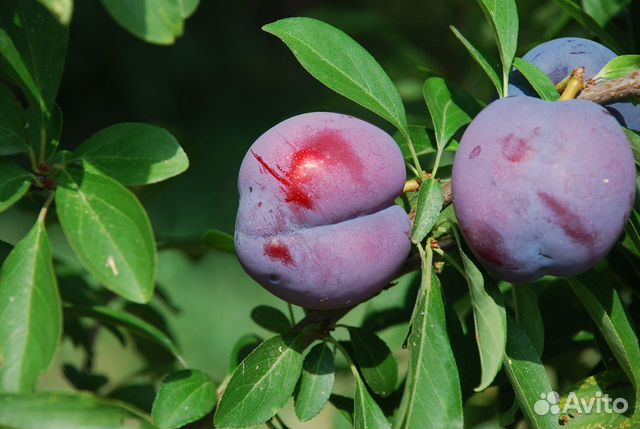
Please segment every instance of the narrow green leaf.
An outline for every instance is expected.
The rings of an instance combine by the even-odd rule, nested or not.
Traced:
[[[383,397],[390,395],[396,389],[398,372],[396,360],[387,345],[376,335],[364,329],[355,327],[348,327],[355,357],[361,373],[370,388],[377,394]]]
[[[559,99],[560,95],[554,84],[547,75],[535,65],[521,58],[515,58],[514,65],[527,80],[542,99],[548,101],[556,101]]]
[[[153,293],[157,255],[151,225],[145,210],[133,194],[113,179],[97,174],[68,169],[62,171],[58,177],[58,187],[56,193],[56,201],[57,213],[66,237],[79,261],[100,283],[117,294],[136,302],[147,302]]]
[[[32,175],[13,162],[6,160],[0,160],[0,213],[6,210],[22,198],[27,192],[31,184]]]
[[[161,128],[152,125],[141,123],[122,123],[103,129],[83,142],[74,154],[74,158],[81,159],[102,173],[111,177],[126,185],[141,185],[155,183],[175,176],[185,171],[189,164],[188,158],[173,135]]]
[[[640,414],[634,411],[635,392],[632,385],[628,383],[623,372],[619,371],[608,371],[593,375],[575,384],[568,389],[568,393],[560,398],[558,405],[561,417],[566,422],[562,425],[562,429],[609,429],[632,428],[640,427]],[[618,407],[624,407],[623,401],[627,401],[628,409],[625,413],[620,413],[613,409],[613,403]],[[606,394],[613,402],[607,405],[614,412],[606,412],[603,398]],[[589,410],[589,404],[593,404]]]
[[[460,128],[469,123],[471,119],[467,113],[459,107],[452,93],[444,79],[433,77],[426,80],[423,90],[425,100],[434,125],[437,146],[440,151],[447,145],[452,137]]]
[[[420,156],[431,154],[437,152],[432,130],[428,130],[423,126],[419,126],[409,125],[409,135],[417,155]],[[404,158],[407,160],[412,160],[412,156],[406,135],[401,132],[396,132],[393,137],[400,148]]]
[[[226,253],[235,254],[235,250],[234,237],[229,234],[219,230],[212,229],[205,232],[203,239],[203,243],[209,247],[213,249],[221,251]]]
[[[441,285],[436,275],[432,272],[428,275],[427,269],[423,269],[421,290],[422,294],[418,302],[407,343],[409,351],[408,376],[400,409],[404,411],[399,427],[403,429],[426,427],[437,429],[454,429],[463,427],[462,398],[458,371],[446,328],[446,320]]]
[[[39,0],[39,2],[47,8],[56,18],[61,24],[66,25],[70,23],[73,10],[73,0]]]
[[[189,17],[194,13],[198,6],[200,0],[178,0],[182,17],[186,19],[187,18]]]
[[[418,195],[418,200],[416,210],[416,217],[413,225],[412,238],[412,243],[420,243],[429,233],[435,224],[444,203],[444,196],[441,188],[439,184],[436,180],[429,178],[422,182]]]
[[[454,34],[462,43],[474,59],[480,66],[487,75],[494,85],[499,95],[502,96],[503,90],[501,81],[498,73],[495,67],[486,59],[486,55],[482,53],[469,42],[454,26],[450,26],[450,28]]]
[[[633,253],[640,258],[640,213],[634,209],[633,209],[631,214],[629,220],[625,226],[626,236],[622,246],[624,246]]]
[[[265,305],[261,305],[254,308],[251,312],[251,319],[258,325],[267,330],[277,333],[284,333],[291,329],[291,323],[285,314],[276,308]]]
[[[97,320],[104,325],[127,329],[133,334],[137,335],[152,341],[164,347],[175,355],[180,360],[180,355],[178,350],[174,343],[169,336],[159,329],[142,319],[126,311],[113,309],[107,307],[65,306],[65,314],[68,316],[74,315],[80,317],[85,317]]]
[[[163,429],[171,429],[180,427],[200,419],[212,410],[216,403],[216,384],[202,371],[186,369],[169,374],[163,380],[154,402],[151,414],[156,425]]]
[[[140,0],[133,2],[126,0],[101,0],[102,4],[115,21],[125,29],[135,36],[147,42],[160,45],[169,45],[174,43],[176,38],[182,35],[184,27],[184,16],[193,11],[193,5],[191,1],[161,0]]]
[[[332,394],[330,397],[329,401],[348,421],[353,426],[354,400],[351,398],[336,394]]]
[[[508,378],[515,392],[519,405],[532,429],[553,429],[559,427],[557,417],[552,413],[539,413],[535,408],[536,402],[540,400],[542,394],[547,395],[553,391],[547,377],[544,366],[534,345],[511,316],[507,316],[507,328],[508,338],[504,358],[504,367]]]
[[[305,358],[301,375],[298,387],[295,393],[295,408],[296,416],[302,421],[307,421],[317,416],[327,403],[332,392],[335,379],[335,371],[334,354],[328,346],[324,344],[318,344],[312,348]]]
[[[636,164],[640,165],[640,134],[624,127],[624,130],[629,140],[632,150]]]
[[[26,140],[24,131],[26,122],[24,111],[12,92],[4,85],[0,84],[0,112],[3,112],[0,116],[0,156],[7,155],[11,155],[24,152],[28,145]]]
[[[508,86],[508,77],[511,70],[517,47],[519,26],[518,13],[515,0],[478,0],[479,3],[493,30],[495,35],[502,64],[503,86],[502,96],[508,96],[507,90]]]
[[[640,55],[623,55],[613,59],[603,67],[593,79],[595,80],[604,79],[617,79],[628,75],[640,71]]]
[[[0,53],[4,58],[17,83],[23,86],[27,95],[32,98],[44,113],[50,112],[57,95],[64,67],[68,38],[68,27],[60,24],[47,9],[38,2],[31,0],[14,0],[4,5],[0,12]]]
[[[51,247],[48,239],[43,220],[38,220],[32,229],[17,245],[8,256],[2,267],[0,274],[0,392],[27,392],[32,390],[40,374],[46,370],[53,359],[60,340],[62,327],[61,302],[52,262]]]
[[[391,429],[391,427],[383,412],[368,391],[360,376],[355,376],[356,387],[354,401],[354,408],[353,427],[359,429]]]
[[[595,19],[598,24],[604,27],[609,21],[621,12],[627,6],[631,3],[631,0],[582,0],[582,4],[585,12]]]
[[[235,371],[230,380],[216,412],[215,421],[215,426],[234,428],[252,426],[264,423],[276,414],[286,403],[291,396],[301,373],[303,362],[302,351],[304,347],[303,339],[304,333],[293,333],[276,336],[266,341],[254,350],[247,357]]]
[[[516,285],[512,285],[515,310],[517,322],[533,344],[539,356],[541,356],[544,348],[544,327],[539,305],[537,293],[534,285]]]
[[[485,285],[482,273],[462,250],[458,238],[458,246],[463,265],[466,280],[470,290],[470,296],[473,310],[477,344],[479,349],[482,371],[480,385],[474,389],[479,392],[491,384],[500,368],[506,343],[506,313],[501,295],[492,284]]]
[[[567,279],[570,285],[591,316],[617,360],[629,379],[636,389],[640,388],[640,346],[632,324],[627,315],[623,304],[616,290],[603,280],[598,273],[592,271],[587,274]]]
[[[331,89],[370,110],[387,120],[408,136],[408,128],[404,108],[399,93],[383,69],[367,51],[348,35],[326,23],[310,18],[286,18],[264,26],[264,30],[278,37],[287,44],[303,67],[318,80]]]
[[[622,49],[613,36],[612,36],[576,3],[572,0],[552,0],[575,20],[581,25],[600,39],[613,50],[619,53],[622,52]]]
[[[87,393],[70,393],[41,392],[29,394],[0,394],[0,425],[4,427],[27,429],[104,429],[111,428],[118,429],[124,427],[124,422],[134,420],[141,424],[147,423],[150,419],[145,414],[122,402],[97,397]]]

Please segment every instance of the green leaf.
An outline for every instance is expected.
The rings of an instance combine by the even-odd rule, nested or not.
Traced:
[[[148,301],[153,293],[155,272],[157,260],[155,244],[150,222],[145,210],[135,196],[122,185],[108,177],[88,172],[68,169],[60,172],[56,194],[57,213],[65,235],[79,261],[99,282],[112,291],[130,300],[142,303]]]
[[[264,26],[264,30],[278,37],[287,44],[303,67],[318,80],[331,89],[379,115],[394,125],[406,135],[408,135],[408,128],[404,108],[399,93],[385,72],[372,56],[361,46],[346,34],[326,23],[310,18],[286,18]]]
[[[604,66],[593,79],[595,80],[606,79],[617,79],[639,71],[640,71],[640,55],[623,55],[615,58]]]
[[[483,54],[468,41],[454,26],[450,26],[450,28],[454,34],[462,43],[474,59],[480,66],[487,75],[494,85],[499,95],[502,96],[503,90],[499,75],[495,67],[486,59],[486,55]]]
[[[140,123],[122,123],[104,129],[95,134],[81,144],[74,154],[74,158],[81,159],[102,173],[111,177],[126,185],[141,185],[155,183],[175,176],[185,171],[189,165],[188,158],[173,135],[161,128],[152,125]]]
[[[640,134],[624,127],[624,130],[629,140],[636,164],[640,165]]]
[[[462,250],[459,239],[458,246],[463,265],[465,278],[470,290],[470,296],[473,310],[477,344],[479,349],[482,372],[480,385],[474,389],[479,392],[491,384],[500,368],[506,343],[506,313],[501,295],[492,284],[485,285],[482,273]]]
[[[631,3],[631,0],[582,0],[582,4],[585,12],[595,19],[599,25],[604,26],[614,17],[620,13],[627,6]]]
[[[556,101],[559,99],[560,95],[554,84],[547,75],[535,65],[521,58],[515,58],[514,65],[527,80],[542,99],[548,101]]]
[[[12,78],[24,87],[26,94],[32,98],[44,113],[50,112],[57,95],[64,67],[68,38],[68,27],[62,25],[53,17],[49,11],[37,2],[32,0],[15,0],[5,4],[0,12],[0,52],[7,64]]]
[[[416,217],[413,225],[412,238],[412,243],[420,243],[429,233],[435,224],[444,203],[444,196],[441,188],[439,184],[436,180],[429,178],[422,182],[418,195],[418,200],[416,210]]]
[[[360,371],[364,379],[372,390],[377,394],[383,397],[390,395],[395,390],[397,383],[398,372],[396,360],[385,342],[376,335],[364,329],[356,327],[348,327],[354,354]]]
[[[212,229],[205,232],[203,239],[203,243],[209,247],[213,249],[221,251],[226,253],[235,254],[235,250],[234,237],[231,235],[222,231],[214,229]]]
[[[409,125],[409,135],[417,155],[420,156],[432,154],[437,152],[432,130],[428,130],[423,126]],[[407,160],[412,160],[413,158],[408,145],[408,138],[401,132],[397,132],[392,136],[400,148],[404,158]]]
[[[353,427],[359,429],[391,429],[391,427],[383,412],[370,394],[361,378],[356,374],[355,380],[356,386],[354,401],[354,408]]]
[[[102,4],[115,21],[125,29],[135,36],[147,42],[160,45],[169,45],[174,43],[176,38],[182,35],[184,27],[184,16],[193,11],[192,1],[160,0],[138,0],[134,2],[127,0],[101,0]]]
[[[267,330],[277,333],[284,333],[291,329],[291,323],[287,316],[278,309],[265,305],[261,305],[254,308],[251,312],[251,319],[258,325]]]
[[[216,403],[216,385],[207,375],[200,371],[186,369],[169,374],[164,378],[154,401],[151,414],[157,426],[163,429],[171,429],[180,427],[200,419],[212,410]]]
[[[342,415],[353,426],[354,401],[352,398],[346,397],[341,395],[333,394],[330,397],[329,401]]]
[[[517,47],[519,26],[518,13],[515,0],[478,0],[481,7],[495,34],[502,65],[503,85],[502,97],[508,96],[507,90],[508,86],[508,77],[511,70]]]
[[[629,220],[625,226],[626,237],[623,243],[624,246],[633,253],[640,258],[640,213],[634,209],[633,209],[631,214]]]
[[[230,355],[230,372],[233,372],[248,355],[263,342],[263,339],[256,335],[252,334],[245,334],[238,339],[234,345]]]
[[[407,380],[400,410],[404,410],[399,427],[403,429],[411,429],[419,427],[440,428],[463,428],[462,398],[458,370],[447,332],[445,312],[441,285],[436,275],[429,269],[423,269],[422,276],[421,295],[415,311],[415,317],[411,326],[411,332],[408,338],[409,359]]]
[[[179,359],[181,359],[179,351],[169,336],[159,329],[142,319],[132,314],[122,310],[118,310],[105,307],[69,306],[65,306],[65,313],[68,317],[74,315],[80,317],[85,317],[97,320],[104,325],[108,326],[125,328],[134,334],[152,341],[164,347],[175,355]]]
[[[544,366],[534,345],[511,316],[507,316],[507,327],[508,338],[504,358],[504,369],[515,392],[518,403],[532,429],[553,429],[559,427],[557,417],[553,413],[539,414],[534,408],[536,402],[540,399],[542,394],[552,393],[552,388],[547,377]]]
[[[459,107],[452,93],[444,79],[434,77],[426,80],[423,90],[425,100],[434,125],[437,146],[440,151],[447,145],[452,137],[460,128],[469,123],[471,119],[467,113]]]
[[[6,259],[0,272],[0,392],[27,392],[33,389],[40,374],[46,370],[53,359],[61,337],[62,325],[61,302],[52,262],[51,248],[46,232],[43,219],[39,219],[29,233],[19,242]],[[0,410],[0,422],[4,413]]]
[[[552,0],[575,20],[581,25],[600,39],[613,50],[617,52],[622,52],[622,48],[620,46],[612,36],[576,3],[572,0]]]
[[[4,85],[0,84],[0,112],[3,112],[0,116],[0,156],[7,155],[11,155],[24,152],[28,145],[26,140],[24,131],[26,122],[24,111],[12,92]]]
[[[215,422],[216,427],[228,427],[233,428],[254,426],[265,422],[275,415],[286,403],[291,396],[301,373],[303,362],[302,351],[304,347],[303,333],[293,333],[276,336],[266,341],[254,350],[249,355],[234,372],[216,411]]]
[[[328,346],[324,344],[318,344],[312,348],[305,358],[301,375],[298,387],[295,393],[295,408],[296,416],[302,421],[307,421],[317,416],[327,403],[332,392],[335,379],[335,371],[334,354]]]
[[[533,344],[539,356],[541,356],[544,348],[544,327],[539,305],[538,300],[538,296],[534,285],[527,284],[525,285],[518,285],[514,284],[512,287],[514,300],[514,304],[517,322]]]
[[[139,422],[146,422],[150,419],[141,412],[122,402],[100,398],[87,393],[66,393],[42,392],[30,394],[0,394],[0,426],[25,429],[90,429],[123,428],[126,420],[134,419]]]
[[[629,379],[636,389],[640,389],[640,346],[632,324],[627,315],[623,304],[617,291],[601,278],[598,273],[592,271],[587,274],[567,279],[570,285],[589,313],[609,346],[614,356]]]
[[[635,396],[633,388],[629,383],[625,383],[625,374],[619,371],[609,371],[596,374],[581,381],[570,387],[567,394],[560,398],[559,405],[561,416],[566,422],[561,428],[566,429],[608,429],[635,428],[640,426],[640,413],[634,412],[634,402]],[[615,412],[602,412],[604,393],[614,401],[626,400],[630,410],[623,414]],[[592,403],[596,404],[589,410],[583,404]],[[600,401],[601,412],[598,412],[596,401]],[[576,413],[575,406],[580,406],[581,413]]]
[[[197,8],[200,0],[178,0],[182,17],[186,19],[187,18],[193,14]]]
[[[32,175],[13,162],[6,160],[0,160],[0,213],[6,210],[22,198],[27,192],[31,184]]]
[[[73,9],[73,0],[39,0],[39,2],[49,10],[56,18],[61,24],[66,25],[70,23],[72,15]]]

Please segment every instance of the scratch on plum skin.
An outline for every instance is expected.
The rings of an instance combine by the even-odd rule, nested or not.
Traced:
[[[292,257],[288,247],[284,244],[280,243],[276,241],[272,241],[264,245],[264,254],[273,260],[278,261],[285,265],[295,265]]]
[[[324,129],[305,139],[302,149],[293,153],[290,165],[285,169],[278,165],[274,169],[259,155],[252,150],[251,152],[255,158],[267,172],[282,184],[282,190],[285,195],[285,202],[292,203],[307,209],[313,209],[315,205],[308,184],[320,175],[326,174],[328,169],[344,165],[352,180],[360,182],[365,178],[364,166],[349,144],[338,130]]]
[[[480,155],[482,149],[480,145],[477,145],[471,152],[469,156],[469,159],[473,159]]]
[[[588,247],[593,245],[597,238],[595,233],[588,231],[579,215],[573,212],[565,203],[553,196],[543,191],[538,191],[537,194],[547,208],[549,208],[554,214],[552,221],[560,227],[565,233],[565,234],[578,243]]]

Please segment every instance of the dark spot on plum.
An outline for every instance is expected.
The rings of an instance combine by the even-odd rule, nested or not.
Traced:
[[[549,255],[544,253],[541,251],[539,251],[538,254],[544,258],[549,259],[553,259],[553,257]]]
[[[336,130],[325,129],[305,138],[301,149],[293,153],[290,165],[285,169],[278,165],[274,168],[266,163],[261,156],[252,151],[253,155],[256,159],[267,172],[282,184],[282,189],[285,194],[285,201],[309,209],[314,209],[314,201],[307,184],[314,182],[318,176],[326,174],[327,169],[339,166],[345,168],[354,181],[361,181],[365,178],[364,165],[352,149],[348,141]]]
[[[549,72],[549,77],[552,81],[555,85],[556,84],[568,76],[570,73],[569,69],[565,66],[566,67],[561,67],[554,70],[550,73]]]
[[[272,285],[276,285],[276,286],[280,284],[280,276],[276,275],[278,274],[270,273],[268,277],[268,282]]]
[[[281,243],[272,241],[264,245],[264,254],[272,259],[280,262],[285,265],[290,265],[295,264],[287,246]]]
[[[253,187],[249,187],[249,192],[252,193],[253,189]]]
[[[515,270],[519,268],[520,264],[512,257],[510,252],[505,248],[504,239],[500,232],[488,223],[484,222],[479,222],[474,224],[471,228],[463,230],[465,237],[472,245],[472,247],[478,257],[487,263],[495,267],[511,270]]]
[[[262,207],[263,203],[261,201],[257,203],[257,207]]]
[[[586,54],[586,51],[572,51],[574,52],[569,52],[570,55],[575,55]]]
[[[477,145],[471,152],[469,156],[469,159],[472,159],[477,157],[481,152],[481,146],[479,145]]]
[[[589,231],[584,225],[584,223],[580,216],[571,210],[566,203],[543,191],[538,191],[537,194],[546,207],[550,209],[553,213],[552,221],[562,229],[566,235],[576,242],[588,247],[593,245],[596,240],[596,233]]]
[[[524,161],[528,156],[530,149],[527,140],[520,137],[517,137],[512,134],[510,134],[502,140],[502,153],[505,158],[511,162],[518,163]]]

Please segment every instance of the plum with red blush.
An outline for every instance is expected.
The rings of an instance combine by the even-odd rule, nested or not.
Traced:
[[[466,129],[455,157],[452,176],[452,192],[455,210],[463,235],[471,250],[488,271],[501,279],[517,283],[531,282],[545,275],[574,276],[591,268],[609,252],[621,234],[634,202],[636,169],[630,145],[621,126],[607,109],[592,102],[581,100],[550,102],[531,97],[521,96],[497,100],[485,108]]]
[[[247,153],[241,165],[238,182],[240,201],[235,230],[236,252],[243,267],[252,278],[275,295],[286,301],[311,309],[332,309],[354,305],[378,293],[396,276],[410,251],[411,223],[405,211],[393,202],[402,192],[406,176],[403,156],[393,139],[384,131],[360,119],[336,113],[315,112],[295,116],[278,124],[260,136]]]

